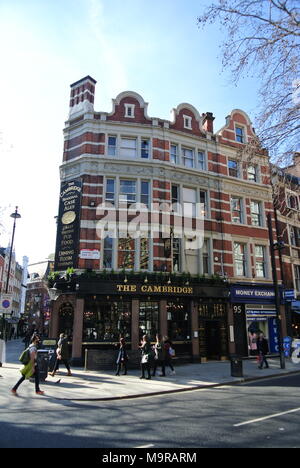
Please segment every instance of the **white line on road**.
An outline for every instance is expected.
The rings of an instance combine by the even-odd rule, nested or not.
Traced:
[[[137,448],[149,448],[154,447],[154,444],[147,444],[149,445],[145,445],[134,447]]]
[[[245,425],[263,421],[269,419],[292,413],[300,411],[300,408],[296,408],[296,409],[291,410],[263,417],[247,421],[241,422],[243,423],[234,424],[234,427],[237,427]]]

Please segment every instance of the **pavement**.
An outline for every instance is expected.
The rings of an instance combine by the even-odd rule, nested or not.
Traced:
[[[259,370],[257,366],[256,360],[243,360],[243,377],[231,377],[231,365],[229,361],[211,361],[204,363],[198,363],[177,365],[174,359],[175,375],[168,375],[168,369],[166,369],[166,377],[153,376],[151,380],[139,380],[140,370],[130,370],[127,376],[115,376],[115,370],[109,371],[86,371],[82,368],[72,368],[72,376],[68,376],[63,364],[55,377],[48,376],[46,380],[41,382],[40,387],[46,393],[43,397],[35,395],[34,383],[26,381],[18,388],[18,395],[23,397],[46,398],[59,400],[88,401],[114,400],[143,397],[194,390],[227,385],[233,385],[265,378],[282,376],[300,372],[300,363],[296,364],[287,358],[285,370],[280,368],[279,358],[271,357],[267,359],[271,368]],[[20,377],[19,371],[22,366],[18,358],[24,348],[22,340],[11,340],[6,343],[5,356],[0,372],[0,384],[1,392],[9,392]],[[16,397],[12,394],[11,399]]]

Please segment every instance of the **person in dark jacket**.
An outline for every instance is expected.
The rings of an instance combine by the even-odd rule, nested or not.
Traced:
[[[265,364],[265,368],[269,368],[268,361],[267,363],[266,355],[268,354],[269,350],[268,342],[263,333],[260,333],[257,340],[257,349],[259,357],[259,369],[261,369],[263,368],[263,364]]]
[[[128,357],[126,349],[126,343],[124,338],[120,338],[119,347],[119,351],[116,363],[117,365],[116,377],[117,376],[119,376],[122,365],[123,365],[123,375],[127,375],[127,365]]]
[[[144,335],[142,341],[141,345],[139,347],[141,351],[142,355],[141,356],[141,370],[142,374],[139,379],[145,379],[145,371],[147,371],[148,377],[146,377],[147,381],[151,379],[151,373],[150,375],[151,369],[151,363],[150,365],[151,357],[152,353],[151,346],[149,339],[147,335]]]
[[[67,375],[69,376],[73,375],[71,373],[69,362],[69,355],[68,340],[64,333],[60,333],[60,338],[58,342],[58,346],[56,352],[57,356],[55,365],[53,370],[54,371],[49,374],[53,377],[54,377],[56,372],[59,368],[59,363],[62,361],[67,369],[68,373]]]
[[[166,351],[164,345],[163,341],[162,343],[161,335],[157,334],[156,335],[156,342],[154,346],[154,352],[155,352],[153,369],[152,376],[155,376],[157,367],[161,365],[161,372],[160,376],[165,376],[165,357]]]

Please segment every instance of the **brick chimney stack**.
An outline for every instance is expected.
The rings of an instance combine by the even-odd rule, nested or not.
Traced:
[[[212,112],[202,113],[202,122],[203,128],[206,132],[213,133],[213,122],[215,119]]]
[[[69,117],[74,117],[75,114],[81,114],[87,112],[94,112],[94,104],[95,86],[96,82],[93,78],[88,75],[80,80],[70,85],[71,89],[70,98],[70,104]]]

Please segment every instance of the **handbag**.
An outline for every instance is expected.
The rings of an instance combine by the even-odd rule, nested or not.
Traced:
[[[149,354],[144,354],[142,357],[141,363],[144,364],[149,362]]]

